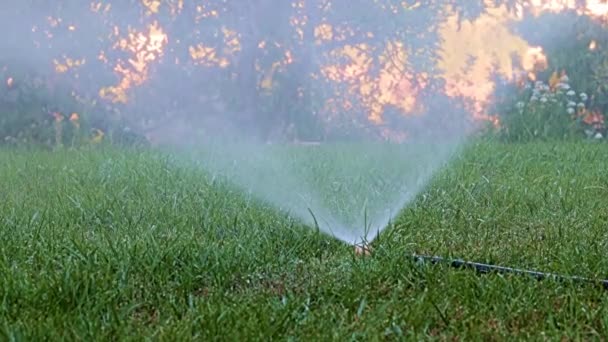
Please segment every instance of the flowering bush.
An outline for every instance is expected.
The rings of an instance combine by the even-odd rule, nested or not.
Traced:
[[[597,109],[589,108],[590,96],[584,92],[578,92],[570,86],[569,78],[564,71],[560,75],[555,71],[547,82],[540,81],[521,83],[516,100],[510,107],[502,110],[506,113],[501,119],[501,137],[511,141],[523,141],[535,139],[566,139],[584,136],[599,139],[605,138],[606,130],[603,114]]]

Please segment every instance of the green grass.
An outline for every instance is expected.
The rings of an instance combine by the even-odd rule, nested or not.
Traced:
[[[439,174],[376,242],[372,257],[355,257],[352,248],[313,230],[199,171],[158,153],[109,150],[60,152],[0,151],[0,340],[76,339],[93,340],[153,338],[163,340],[235,340],[276,339],[319,340],[452,339],[471,340],[513,337],[593,339],[608,335],[608,313],[601,288],[510,276],[482,275],[439,267],[416,267],[405,258],[413,252],[459,257],[478,261],[593,277],[608,277],[608,261],[605,257],[608,239],[608,174],[605,169],[607,145],[578,143],[506,145],[478,143]]]

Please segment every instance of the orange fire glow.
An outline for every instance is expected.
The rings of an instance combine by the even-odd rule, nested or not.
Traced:
[[[230,64],[227,58],[217,56],[217,52],[215,48],[211,47],[208,47],[203,44],[197,44],[199,45],[189,47],[189,53],[195,64],[209,67],[218,66],[225,68]]]
[[[214,48],[201,43],[195,46],[188,47],[190,56],[196,65],[200,65],[208,67],[213,67],[218,66],[222,68],[227,68],[230,64],[230,60],[225,56],[232,56],[241,51],[241,44],[236,31],[223,27],[222,28],[222,32],[224,36],[224,48],[220,51]],[[217,56],[221,51],[222,56]]]
[[[79,67],[85,64],[86,60],[82,59],[76,60],[68,57],[64,57],[62,62],[56,59],[53,60],[53,61],[55,67],[55,71],[58,73],[64,73],[71,69]]]
[[[357,98],[368,111],[367,116],[370,122],[377,124],[384,124],[383,113],[386,106],[391,105],[407,113],[413,113],[417,105],[417,96],[420,90],[424,88],[426,75],[422,74],[415,75],[402,68],[407,63],[407,55],[402,43],[391,43],[379,57],[379,61],[382,66],[377,77],[372,77],[370,71],[373,61],[372,52],[369,47],[364,44],[354,45],[348,45],[331,53],[335,57],[347,57],[350,63],[324,66],[321,71],[325,77],[335,82],[348,83],[348,93]],[[345,105],[351,103],[346,101]]]
[[[114,70],[121,78],[120,82],[114,86],[106,87],[101,89],[99,95],[103,98],[107,99],[113,102],[126,103],[128,102],[127,92],[130,87],[142,85],[148,79],[150,70],[150,63],[162,57],[164,48],[168,41],[167,35],[156,21],[149,25],[146,32],[140,32],[130,29],[127,37],[119,40],[112,48],[130,53],[132,57],[125,61],[119,60]],[[114,29],[118,33],[118,27]]]
[[[597,47],[597,42],[594,40],[592,40],[589,45],[589,47],[588,45],[589,50],[594,51]]]
[[[218,17],[219,13],[215,10],[210,10],[206,9],[204,5],[198,5],[196,8],[197,16],[196,14],[195,22],[198,23],[203,20],[209,18],[214,17]]]
[[[513,34],[508,28],[508,24],[516,18],[503,6],[495,8],[491,8],[474,21],[459,23],[458,16],[454,15],[442,25],[440,32],[444,40],[442,48],[440,67],[443,71],[447,84],[447,95],[452,96],[462,96],[474,101],[474,117],[478,119],[490,119],[485,110],[491,98],[495,85],[491,77],[495,73],[510,81],[516,81],[518,76],[523,73],[532,79],[535,73],[547,67],[547,61],[540,47],[531,46],[520,37]],[[519,56],[522,65],[514,65],[512,55]]]
[[[456,13],[440,26],[440,34],[444,42],[441,48],[439,67],[446,82],[446,95],[454,97],[465,97],[474,103],[473,118],[483,120],[489,120],[497,124],[497,119],[485,112],[495,86],[492,77],[494,72],[510,81],[517,81],[522,74],[531,79],[535,78],[536,72],[543,70],[547,67],[547,60],[541,48],[530,45],[520,37],[509,31],[508,24],[517,18],[508,11],[505,6],[492,8],[474,21],[459,22]],[[347,56],[350,62],[346,64],[325,66],[322,70],[325,77],[332,80],[349,84],[351,95],[356,94],[367,109],[370,122],[382,125],[384,108],[390,104],[400,109],[407,115],[414,114],[418,108],[417,99],[420,90],[424,88],[425,75],[415,75],[399,67],[406,64],[407,58],[402,46],[398,44],[390,44],[380,60],[383,66],[379,76],[375,78],[369,76],[372,63],[371,53],[366,46],[347,46],[331,53],[335,55]],[[318,45],[333,38],[333,27],[327,23],[316,27],[315,33]],[[513,55],[519,56],[520,65],[514,64]]]
[[[171,15],[175,16],[176,15],[180,14],[183,9],[184,4],[184,0],[170,0],[166,1],[156,0],[141,0],[142,4],[146,10],[146,15],[150,16],[156,14],[158,14],[160,10],[162,5],[166,5],[169,6]]]
[[[608,3],[604,0],[587,0],[586,4],[582,9],[577,6],[577,0],[530,0],[523,6],[530,8],[534,14],[538,15],[544,12],[560,12],[566,10],[577,10],[580,15],[588,15],[594,17],[604,17],[608,15]]]
[[[498,125],[498,119],[486,111],[495,87],[492,77],[496,74],[509,81],[518,82],[523,78],[534,80],[538,72],[547,68],[547,59],[541,47],[531,45],[523,39],[510,31],[509,24],[522,19],[520,13],[513,14],[505,6],[491,7],[475,20],[459,22],[459,16],[448,7],[453,15],[440,25],[439,33],[442,39],[440,60],[437,66],[442,72],[441,76],[446,82],[446,95],[453,97],[464,97],[473,103],[471,110],[475,119],[489,120]],[[426,86],[428,75],[415,73],[402,67],[408,62],[408,56],[402,43],[388,42],[386,49],[379,54],[365,44],[345,45],[330,52],[329,57],[337,60],[346,58],[347,62],[321,66],[320,75],[334,82],[346,85],[347,91],[343,100],[331,99],[326,104],[326,112],[336,113],[354,106],[349,97],[356,98],[363,106],[370,123],[381,125],[385,122],[383,114],[387,106],[397,107],[406,115],[414,115],[420,112],[419,94]],[[102,88],[99,92],[100,97],[115,103],[128,103],[130,89],[144,84],[150,75],[152,63],[162,57],[169,38],[166,32],[156,20],[141,31],[129,29],[124,36],[116,26],[111,35],[117,39],[112,49],[128,54],[128,58],[117,60],[114,69],[119,78],[116,84]],[[226,27],[220,27],[224,42],[222,48],[215,48],[203,42],[188,47],[188,53],[193,63],[202,67],[229,67],[232,59],[242,48],[238,32]],[[319,46],[329,42],[342,42],[354,33],[349,28],[334,26],[328,23],[322,23],[314,28],[315,43]],[[577,9],[577,0],[529,0],[524,6],[536,15],[546,12],[557,12],[570,9]],[[184,0],[141,0],[146,16],[157,15],[165,5],[173,16],[183,12]],[[260,85],[262,89],[272,89],[274,75],[296,58],[286,49],[283,58],[261,71]],[[608,3],[601,0],[590,0],[584,9],[579,9],[579,14],[607,18],[608,14]],[[85,63],[85,59],[79,60],[64,56],[53,61],[56,73],[64,73]],[[196,8],[195,22],[219,16],[219,12],[199,4]],[[106,13],[111,10],[111,5],[100,1],[93,1],[90,7],[92,12]],[[290,18],[300,37],[304,34],[296,28],[306,24],[307,18]],[[56,27],[62,24],[61,18],[47,17],[50,27]],[[101,62],[110,63],[106,53],[101,51],[98,57]],[[377,61],[381,66],[379,72],[372,74],[372,65]],[[273,42],[261,41],[258,46],[261,50]],[[589,50],[597,49],[597,41],[590,41]],[[513,56],[517,56],[520,63],[516,65]],[[69,25],[68,30],[75,30],[77,26]],[[9,78],[6,85],[11,86],[13,81]]]
[[[158,13],[161,4],[161,0],[141,0],[142,3],[147,10],[147,15],[155,14]]]

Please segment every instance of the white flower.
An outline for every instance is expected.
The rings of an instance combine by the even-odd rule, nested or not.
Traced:
[[[575,109],[570,107],[570,108],[567,109],[567,113],[571,115],[575,113]]]
[[[538,101],[538,97],[535,95],[534,95],[530,98],[530,102],[534,102]]]
[[[581,102],[582,103],[578,103],[577,106],[579,108],[585,108],[585,104]]]
[[[518,101],[516,105],[518,109],[523,109],[525,105],[522,101]]]
[[[566,94],[566,95],[571,96],[575,96],[576,94],[577,93],[573,90],[569,90]]]
[[[561,89],[566,90],[570,89],[570,85],[569,85],[565,83],[558,83],[557,87],[558,86]]]
[[[569,82],[569,77],[566,75],[564,75],[560,78],[561,82],[565,83]]]
[[[568,107],[576,107],[577,105],[577,103],[573,101],[568,101],[567,106]]]
[[[603,135],[599,132],[597,132],[594,137],[596,139],[602,139],[603,137]]]
[[[540,100],[542,103],[546,103],[547,102],[547,98],[544,96],[543,95],[540,99]]]
[[[524,87],[526,89],[531,89],[532,87],[533,86],[529,83],[526,83]]]
[[[588,97],[586,93],[582,92],[584,93],[579,94],[580,97],[583,102],[586,101],[587,101]]]
[[[541,81],[536,81],[535,84],[535,88],[541,88],[543,86],[543,82]]]

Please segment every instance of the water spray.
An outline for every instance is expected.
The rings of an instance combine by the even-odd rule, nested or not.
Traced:
[[[539,281],[547,279],[562,282],[569,282],[581,284],[590,284],[601,285],[604,290],[608,290],[608,279],[594,279],[577,276],[573,276],[529,270],[503,266],[467,261],[460,259],[449,259],[437,256],[421,255],[414,254],[410,257],[416,264],[421,265],[427,264],[434,265],[443,264],[453,268],[472,270],[479,274],[488,274],[492,273],[503,274],[510,274],[530,277]],[[373,250],[368,244],[355,244],[354,247],[355,254],[359,256],[369,256]]]

